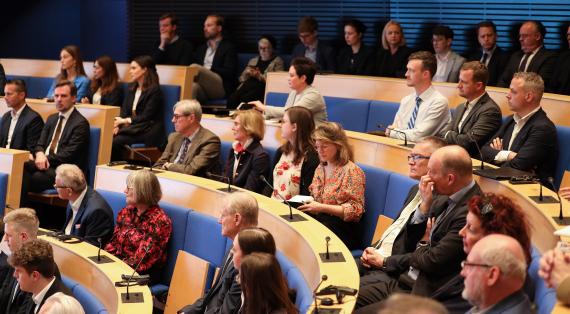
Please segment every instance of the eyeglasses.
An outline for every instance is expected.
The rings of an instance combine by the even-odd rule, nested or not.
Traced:
[[[430,158],[430,156],[425,156],[417,154],[411,154],[407,156],[408,163],[409,162],[415,162],[413,163],[420,161],[418,160],[424,159],[429,160]]]
[[[181,115],[177,114],[174,114],[173,117],[174,120],[177,120],[182,117],[186,117],[190,115],[184,115],[186,114]]]
[[[60,186],[56,184],[55,184],[52,186],[56,189],[63,189],[68,188],[70,187],[64,186]]]
[[[480,263],[474,263],[468,262],[465,260],[461,262],[461,267],[464,268],[467,266],[474,267],[479,267],[490,268],[494,266],[492,265]]]

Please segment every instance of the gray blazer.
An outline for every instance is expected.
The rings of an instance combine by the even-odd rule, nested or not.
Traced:
[[[446,77],[446,82],[451,82],[455,83],[458,82],[459,78],[459,74],[461,66],[465,63],[466,59],[459,55],[453,51],[451,51],[449,56],[450,62],[450,66],[448,66],[446,70],[447,74],[443,76]]]

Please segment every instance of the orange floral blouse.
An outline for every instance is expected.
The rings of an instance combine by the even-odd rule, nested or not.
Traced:
[[[346,165],[336,168],[331,176],[325,180],[324,167],[322,164],[318,166],[315,172],[313,180],[309,188],[311,194],[315,200],[320,203],[332,205],[341,205],[344,213],[342,220],[349,222],[359,222],[364,210],[365,175],[361,168],[350,161]]]

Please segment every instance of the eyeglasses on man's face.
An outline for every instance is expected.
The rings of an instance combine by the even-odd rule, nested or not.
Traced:
[[[430,156],[425,156],[418,154],[411,154],[407,156],[407,160],[410,162],[418,162],[418,161],[423,159],[428,160],[430,159]]]

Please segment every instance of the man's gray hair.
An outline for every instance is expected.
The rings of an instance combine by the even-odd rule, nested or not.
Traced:
[[[180,108],[182,112],[182,114],[187,116],[193,114],[194,114],[197,121],[200,122],[201,120],[202,112],[200,103],[196,100],[192,99],[185,99],[177,102],[174,106],[174,110],[178,108]]]

